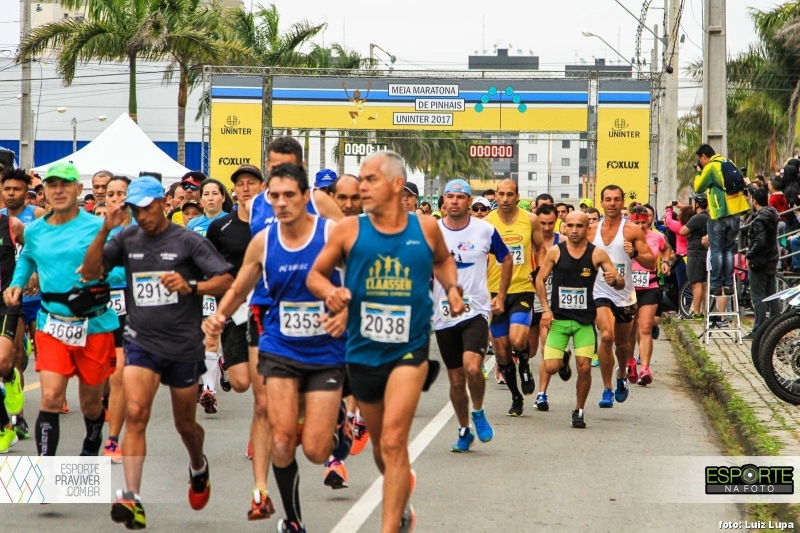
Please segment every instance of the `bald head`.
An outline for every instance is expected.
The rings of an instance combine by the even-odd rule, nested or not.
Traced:
[[[589,225],[589,217],[584,213],[580,211],[572,211],[574,212],[568,213],[563,223],[566,227],[566,234],[570,242],[575,245],[579,245],[585,241]]]
[[[359,189],[359,182],[357,178],[348,174],[344,174],[337,179],[329,189],[329,194],[337,204],[345,216],[354,216],[361,213],[362,206]]]
[[[407,175],[405,163],[401,155],[393,151],[388,150],[375,153],[368,156],[363,161],[362,165],[373,161],[378,163],[380,171],[386,179],[390,180],[396,178],[401,178],[407,181]]]

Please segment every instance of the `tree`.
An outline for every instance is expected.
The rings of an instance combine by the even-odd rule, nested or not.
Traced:
[[[134,121],[138,120],[138,109],[136,87],[137,58],[154,59],[158,56],[150,52],[143,43],[134,39],[149,12],[150,0],[64,0],[60,3],[66,9],[76,9],[86,5],[87,9],[86,18],[67,18],[35,28],[25,37],[20,46],[19,60],[28,61],[50,50],[60,50],[57,73],[69,86],[74,79],[78,65],[92,60],[105,61],[127,61],[129,68],[129,90],[128,113]]]

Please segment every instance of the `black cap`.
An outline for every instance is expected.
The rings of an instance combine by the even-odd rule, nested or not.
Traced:
[[[235,184],[238,177],[243,174],[248,174],[252,175],[257,178],[262,182],[264,181],[263,175],[260,169],[253,165],[247,164],[243,164],[238,167],[231,175],[231,181]]]
[[[406,182],[404,189],[414,195],[414,196],[418,198],[419,196],[419,192],[418,188],[416,184],[412,182]]]

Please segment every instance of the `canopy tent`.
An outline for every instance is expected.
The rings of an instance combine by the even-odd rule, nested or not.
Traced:
[[[189,169],[178,163],[156,146],[135,122],[128,115],[124,113],[86,146],[74,153],[56,161],[36,167],[34,170],[42,176],[51,165],[62,162],[72,162],[80,174],[85,191],[91,191],[91,177],[100,170],[107,170],[116,175],[124,175],[130,178],[137,178],[141,171],[152,171],[161,173],[163,177],[163,185],[167,187],[181,178]]]

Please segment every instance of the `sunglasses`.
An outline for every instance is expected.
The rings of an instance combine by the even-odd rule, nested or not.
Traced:
[[[487,207],[483,206],[473,206],[472,209],[473,212],[486,212],[490,210]]]
[[[181,186],[183,190],[190,191],[195,191],[199,189],[200,188],[196,186],[188,183],[183,183]]]

